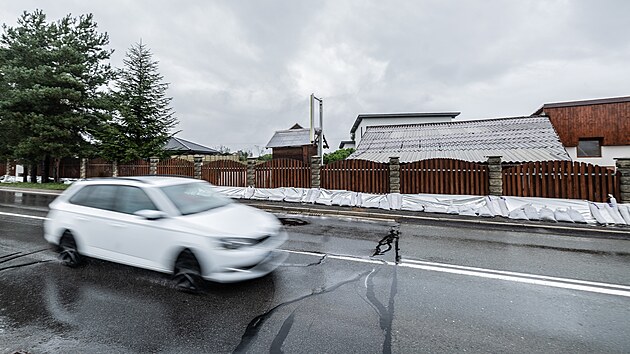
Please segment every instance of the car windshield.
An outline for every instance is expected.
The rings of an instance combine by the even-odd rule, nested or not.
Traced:
[[[232,202],[229,198],[219,194],[210,184],[200,183],[186,183],[161,188],[167,196],[175,205],[183,215],[193,214],[213,209],[224,206]]]

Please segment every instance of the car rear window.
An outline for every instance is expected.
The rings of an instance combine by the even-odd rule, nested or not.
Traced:
[[[107,210],[114,210],[114,198],[116,190],[116,186],[112,185],[94,185],[90,186],[86,186],[80,190],[73,196],[69,199],[71,203],[83,206]]]
[[[186,215],[193,214],[213,209],[224,206],[232,202],[230,199],[218,193],[210,184],[202,183],[188,183],[162,187],[162,190],[178,209],[182,215]]]

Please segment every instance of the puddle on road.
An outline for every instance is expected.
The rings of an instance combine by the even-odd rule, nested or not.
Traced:
[[[283,225],[294,226],[301,226],[309,224],[309,222],[305,220],[297,218],[287,217],[279,217],[278,219],[280,220]]]

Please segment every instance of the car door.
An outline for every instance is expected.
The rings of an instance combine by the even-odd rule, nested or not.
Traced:
[[[118,215],[117,224],[117,232],[111,236],[115,243],[121,246],[118,250],[121,262],[140,267],[158,270],[169,270],[169,265],[164,264],[164,256],[173,243],[176,231],[171,231],[169,219],[150,220],[133,214],[138,210],[159,210],[155,203],[142,188],[134,186],[117,186],[114,208]]]
[[[117,217],[118,213],[113,210],[116,190],[117,186],[113,185],[89,185],[84,187],[73,196],[70,200],[68,218],[71,218],[68,222],[79,244],[80,251],[89,256],[106,259],[110,259],[115,258],[115,250],[117,247],[109,236],[113,233],[116,227]]]

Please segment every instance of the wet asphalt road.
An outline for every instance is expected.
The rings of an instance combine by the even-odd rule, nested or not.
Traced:
[[[231,285],[209,284],[201,296],[175,292],[167,275],[92,259],[79,269],[64,268],[42,238],[42,220],[52,196],[0,192],[0,354],[23,350],[33,353],[82,352],[98,353],[171,352],[175,353],[230,352],[318,352],[403,353],[418,352],[630,352],[630,241],[557,235],[543,230],[533,233],[444,224],[397,223],[389,221],[279,215],[285,221],[290,240],[283,247],[290,255],[285,264],[266,278]]]

